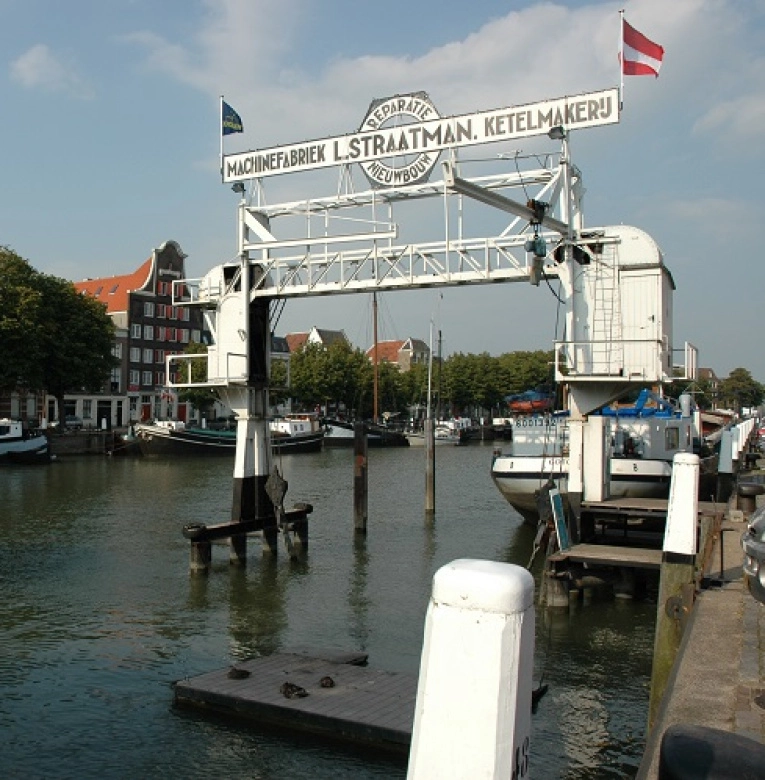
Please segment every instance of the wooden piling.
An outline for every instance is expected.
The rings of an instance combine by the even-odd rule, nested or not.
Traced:
[[[426,518],[432,519],[435,513],[435,428],[434,421],[429,418],[424,421],[424,432],[425,454],[426,461],[425,468],[426,481],[425,490],[425,508]]]
[[[354,426],[354,533],[366,534],[367,529],[368,507],[368,465],[367,438],[363,422],[356,422]]]
[[[211,563],[212,553],[210,541],[192,541],[190,547],[190,572],[193,574],[206,574],[209,570]]]
[[[245,534],[239,534],[230,536],[230,564],[238,566],[246,566],[247,550],[247,538]]]
[[[264,555],[276,556],[278,553],[278,527],[275,523],[262,528],[261,536],[262,550]]]

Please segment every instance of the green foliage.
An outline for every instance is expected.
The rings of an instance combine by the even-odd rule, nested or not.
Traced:
[[[513,353],[494,358],[485,352],[479,355],[458,353],[442,362],[434,360],[432,382],[432,405],[434,413],[449,414],[467,414],[502,410],[504,396],[543,385],[551,386],[552,352],[537,351]],[[309,408],[319,405],[343,403],[348,410],[362,417],[371,417],[373,410],[373,366],[364,353],[344,343],[335,343],[328,348],[310,343],[291,357],[291,375],[290,394],[303,406]],[[412,405],[427,406],[428,368],[423,364],[416,364],[407,372],[400,372],[396,366],[383,362],[378,369],[378,413],[391,412],[406,415]]]
[[[20,386],[33,390],[42,389],[42,363],[44,355],[38,324],[42,317],[42,293],[35,285],[36,272],[28,263],[5,246],[0,251],[0,341],[3,357],[0,363],[0,391],[10,392]]]
[[[270,397],[271,403],[276,404],[284,402],[289,396],[289,392],[287,386],[287,362],[281,359],[271,360],[270,379]]]
[[[765,386],[754,379],[747,369],[739,367],[733,370],[728,377],[720,382],[719,394],[722,404],[740,412],[743,407],[755,407],[762,403],[765,392]]]
[[[343,403],[349,410],[363,406],[367,398],[371,404],[373,376],[372,367],[362,350],[352,348],[347,342],[339,341],[326,348],[318,344],[308,344],[292,356],[290,369],[291,379],[290,387],[292,395],[299,403],[308,408],[318,405]]]
[[[21,386],[33,391],[46,391],[59,399],[59,409],[63,408],[64,393],[84,390],[92,392],[100,391],[109,379],[111,369],[119,365],[112,353],[114,326],[103,304],[89,296],[80,294],[69,281],[37,272],[29,263],[7,248],[0,248],[0,340],[3,345],[3,360],[0,369],[0,390],[9,391]]]

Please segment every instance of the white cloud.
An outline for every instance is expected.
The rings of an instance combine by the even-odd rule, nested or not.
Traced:
[[[41,89],[52,92],[65,93],[80,99],[91,99],[94,95],[93,91],[87,83],[81,78],[72,64],[66,63],[60,59],[44,44],[36,44],[10,64],[11,79],[28,89]]]
[[[305,52],[306,26],[320,7],[315,0],[207,0],[197,35],[177,43],[147,32],[129,37],[148,51],[148,65],[214,96],[225,93],[243,117],[257,116],[258,145],[322,136],[356,126],[371,98],[420,89],[426,90],[444,114],[517,104],[613,86],[619,82],[617,56],[619,3],[599,3],[573,8],[561,3],[538,3],[489,21],[478,30],[416,56],[331,56],[341,36],[354,31],[338,31],[338,38],[313,42]],[[628,79],[627,99],[629,111],[660,111],[673,101],[689,105],[688,125],[714,127],[724,99],[733,107],[765,88],[746,58],[751,47],[741,51],[741,36],[747,33],[747,16],[734,2],[719,0],[631,0],[627,14],[632,24],[665,47],[666,55],[659,88],[648,79]],[[727,64],[717,82],[700,84],[697,74],[711,57]]]

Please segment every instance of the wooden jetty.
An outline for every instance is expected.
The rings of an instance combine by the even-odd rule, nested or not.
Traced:
[[[175,682],[174,701],[177,706],[200,708],[238,717],[267,726],[314,734],[403,756],[409,755],[417,688],[417,676],[376,670],[360,665],[366,662],[365,654],[325,654],[321,657],[292,653],[279,653],[238,663],[234,666]]]
[[[595,502],[581,502],[581,535],[585,541],[575,543],[548,556],[546,574],[543,589],[543,601],[549,606],[567,606],[570,598],[583,587],[611,586],[621,596],[633,596],[640,579],[658,575],[663,562],[662,545],[668,505],[666,499],[621,498]],[[698,516],[700,533],[699,559],[707,560],[710,541],[719,532],[726,506],[712,502],[698,502]]]

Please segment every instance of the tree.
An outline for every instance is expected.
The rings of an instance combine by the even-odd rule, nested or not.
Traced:
[[[42,292],[42,314],[43,348],[46,356],[43,368],[43,387],[58,400],[59,416],[64,408],[64,395],[69,392],[83,391],[96,392],[102,391],[111,371],[119,363],[112,353],[114,338],[114,325],[103,304],[92,297],[79,293],[70,282],[51,276],[40,274],[37,282]]]
[[[504,354],[499,357],[500,386],[504,389],[505,396],[519,393],[542,386],[552,386],[552,375],[553,351],[519,351]]]
[[[38,272],[26,261],[6,247],[0,250],[0,336],[3,346],[3,360],[0,369],[0,389],[8,392],[20,387],[33,391],[48,392],[58,400],[59,415],[63,409],[63,398],[66,393],[84,390],[98,393],[108,381],[111,370],[119,364],[112,352],[114,337],[114,325],[103,304],[90,296],[79,294],[71,282]]]
[[[765,393],[765,387],[752,378],[751,374],[747,369],[739,367],[733,370],[727,378],[722,380],[720,384],[720,397],[723,403],[732,407],[739,413],[743,407],[754,407],[761,404]]]
[[[271,404],[277,404],[285,402],[289,396],[289,391],[287,379],[287,363],[283,360],[279,359],[271,360],[269,383],[269,396]]]
[[[38,323],[41,316],[42,294],[35,286],[35,271],[28,263],[5,246],[0,251],[0,341],[3,357],[0,363],[0,392],[10,392],[20,387],[32,390],[42,390],[42,364],[44,357]]]

